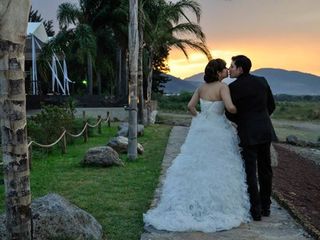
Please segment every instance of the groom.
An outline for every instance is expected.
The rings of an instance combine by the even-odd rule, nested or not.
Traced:
[[[270,154],[270,147],[271,141],[276,140],[276,136],[269,116],[272,114],[275,108],[275,104],[271,90],[265,78],[252,75],[249,72],[252,65],[250,59],[243,55],[232,57],[232,62],[229,70],[230,78],[238,78],[229,85],[230,90],[233,102],[237,108],[237,114],[233,114],[226,112],[228,119],[236,124],[242,150],[241,154],[244,160],[251,207],[250,210],[253,220],[260,221],[262,216],[270,216],[270,211],[272,184],[272,172]],[[256,173],[256,170],[258,171],[259,190]]]

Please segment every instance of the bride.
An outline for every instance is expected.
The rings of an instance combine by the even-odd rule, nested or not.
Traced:
[[[230,113],[236,113],[236,108],[232,102],[228,86],[220,81],[229,76],[225,61],[221,59],[214,59],[209,62],[205,69],[204,84],[195,91],[188,105],[190,111],[193,117],[189,132],[179,154],[167,171],[158,205],[144,214],[144,221],[146,225],[150,225],[159,230],[176,231],[195,231],[212,232],[230,229],[250,220],[249,210],[250,206],[245,179],[245,172],[238,145],[239,141],[235,129],[226,118],[224,112],[225,107]],[[196,106],[200,99],[201,113],[196,112]]]

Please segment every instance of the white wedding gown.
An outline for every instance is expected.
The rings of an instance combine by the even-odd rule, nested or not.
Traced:
[[[235,130],[226,118],[224,114],[224,103],[221,101],[209,101],[200,99],[201,108],[201,112],[198,116],[193,118],[187,137],[181,148],[181,152],[173,161],[172,165],[168,168],[164,182],[159,202],[155,208],[148,211],[143,217],[146,225],[150,225],[159,230],[176,231],[193,231],[212,232],[230,229],[250,220],[249,209],[250,205],[247,193],[247,186],[245,180],[245,172],[238,145],[239,141]]]

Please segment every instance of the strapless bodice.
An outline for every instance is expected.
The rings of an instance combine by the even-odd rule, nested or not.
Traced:
[[[211,101],[203,99],[200,98],[201,113],[207,115],[207,114],[211,114],[213,113],[219,115],[223,115],[225,110],[224,102],[222,101]]]

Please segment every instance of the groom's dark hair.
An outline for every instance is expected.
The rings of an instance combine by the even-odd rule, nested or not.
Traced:
[[[252,65],[251,60],[247,57],[243,55],[239,55],[232,57],[232,61],[234,61],[234,65],[235,64],[237,68],[242,67],[242,69],[244,74],[248,74],[250,71]]]

